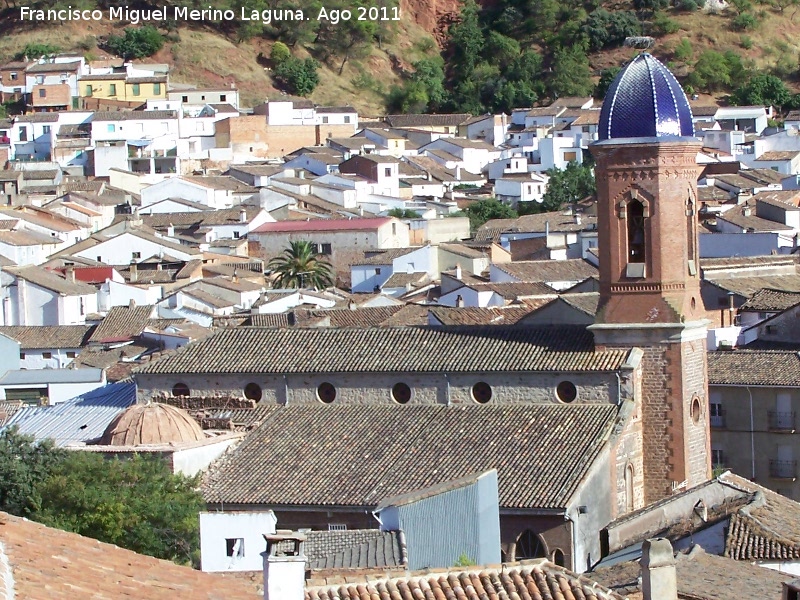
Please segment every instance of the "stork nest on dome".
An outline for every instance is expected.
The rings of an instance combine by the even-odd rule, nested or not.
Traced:
[[[655,44],[655,38],[648,36],[633,36],[631,37],[627,37],[624,42],[624,46],[633,48],[637,49],[646,50],[652,48]]]

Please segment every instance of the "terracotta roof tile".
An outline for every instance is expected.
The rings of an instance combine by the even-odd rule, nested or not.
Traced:
[[[775,311],[780,312],[785,310],[800,303],[800,291],[796,292],[789,292],[771,289],[762,289],[758,291],[741,306],[739,310],[744,311],[773,312]]]
[[[617,369],[627,354],[621,350],[595,352],[592,334],[580,326],[538,327],[494,327],[436,328],[406,328],[398,327],[359,329],[343,328],[303,328],[277,329],[250,327],[227,328],[205,339],[182,348],[174,354],[143,366],[139,373],[248,373],[413,372],[492,372],[611,371]],[[296,349],[290,355],[285,353],[285,348]]]
[[[538,564],[485,569],[465,572],[454,572],[372,580],[361,584],[342,584],[306,588],[305,600],[363,600],[367,598],[401,600],[437,599],[442,598],[468,600],[505,599],[622,600],[623,597],[592,581],[546,561],[539,561]]]
[[[787,351],[745,350],[708,352],[708,376],[710,385],[744,385],[773,387],[778,386],[800,386],[800,357],[797,352]]]
[[[568,259],[563,260],[520,261],[495,264],[496,268],[510,275],[519,281],[530,282],[542,282],[576,280],[581,280],[598,276],[598,268],[583,259]]]
[[[265,421],[238,446],[213,465],[204,485],[204,498],[210,503],[240,504],[373,507],[386,497],[407,493],[461,477],[466,473],[498,469],[500,506],[510,508],[563,508],[572,497],[612,430],[618,408],[611,404],[544,404],[451,406],[439,405],[367,405],[281,406],[271,411]],[[452,432],[459,432],[458,452],[452,452]]]
[[[743,598],[781,598],[782,582],[792,580],[793,576],[748,563],[732,561],[728,558],[708,554],[699,546],[695,546],[689,554],[677,553],[676,565],[678,598],[689,600],[739,600]],[[640,569],[639,561],[632,561],[606,568],[599,569],[588,575],[618,593],[629,595],[632,599],[641,590]]]
[[[116,341],[129,340],[141,334],[145,327],[149,324],[149,320],[153,312],[153,306],[145,305],[135,307],[117,306],[112,308],[88,340],[94,343],[102,343],[106,341]]]
[[[472,115],[468,113],[455,113],[453,114],[415,114],[387,115],[386,120],[390,126],[396,127],[455,126],[459,125],[470,119]]]
[[[515,323],[532,312],[534,307],[526,305],[519,306],[495,307],[429,307],[429,313],[437,322],[443,325],[510,325]]]
[[[158,600],[255,600],[259,598],[252,586],[241,580],[203,572],[140,554],[75,534],[55,529],[0,512],[0,550],[7,558],[13,579],[13,590],[17,598],[41,598],[45,596],[50,600],[72,600],[83,597],[101,600],[141,599]]]
[[[79,325],[63,325],[59,326],[8,326],[0,327],[0,333],[17,340],[20,344],[21,349],[78,348],[83,346],[88,342],[88,337],[92,332],[95,326]]]

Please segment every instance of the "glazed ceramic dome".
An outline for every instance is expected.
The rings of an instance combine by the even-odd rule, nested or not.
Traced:
[[[643,52],[620,71],[609,88],[602,106],[599,124],[599,140],[626,138],[694,136],[691,108],[681,86],[668,68],[650,54]]]
[[[126,446],[178,443],[204,440],[206,437],[200,425],[185,411],[179,408],[164,404],[154,403],[134,404],[115,417],[107,427],[99,443],[103,445]]]

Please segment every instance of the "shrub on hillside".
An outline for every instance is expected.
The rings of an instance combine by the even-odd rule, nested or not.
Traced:
[[[285,60],[274,69],[274,78],[290,93],[305,96],[310,95],[319,83],[319,76],[317,72],[318,64],[315,60],[308,58],[304,60],[299,58],[291,57]]]
[[[164,38],[155,27],[149,25],[137,28],[125,28],[124,35],[120,36],[114,35],[109,36],[107,43],[108,49],[115,54],[126,59],[143,58],[151,56],[160,50],[164,43]]]
[[[287,45],[280,41],[276,41],[273,45],[270,54],[270,59],[273,64],[277,66],[286,60],[292,55]]]

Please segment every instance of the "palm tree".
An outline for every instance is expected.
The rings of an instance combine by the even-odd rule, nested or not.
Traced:
[[[333,285],[334,279],[333,267],[328,261],[319,259],[314,245],[307,241],[292,241],[289,248],[285,249],[281,255],[275,257],[269,261],[267,268],[277,276],[273,283],[274,288],[313,288],[322,289]]]

